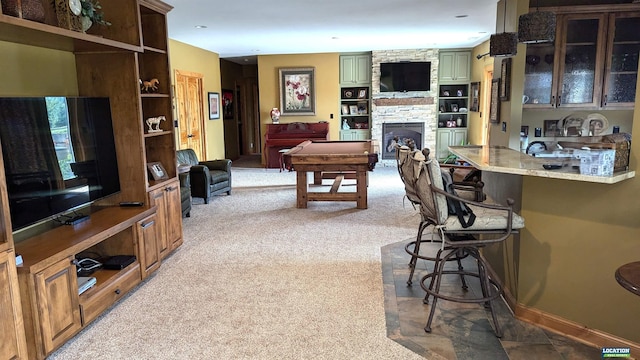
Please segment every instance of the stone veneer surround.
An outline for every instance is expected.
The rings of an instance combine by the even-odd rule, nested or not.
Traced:
[[[371,138],[380,142],[381,147],[387,146],[383,142],[382,123],[423,122],[424,126],[423,143],[419,148],[428,147],[435,151],[437,120],[437,106],[439,53],[439,49],[408,49],[406,50],[394,50],[372,51],[372,78]],[[389,62],[400,62],[402,61],[427,61],[431,63],[431,74],[430,91],[398,92],[380,93],[380,63]],[[381,165],[388,165],[395,164],[395,160],[381,160]]]

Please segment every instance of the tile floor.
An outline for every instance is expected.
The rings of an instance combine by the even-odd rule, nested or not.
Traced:
[[[424,329],[430,307],[422,303],[425,293],[421,288],[419,279],[425,274],[428,266],[432,270],[432,263],[420,260],[411,287],[406,284],[410,270],[408,264],[410,257],[403,248],[411,239],[382,247],[382,265],[388,337],[428,359],[487,360],[507,359],[512,360],[535,360],[557,359],[578,360],[601,359],[601,350],[586,345],[535,326],[515,319],[503,301],[499,301],[498,311],[498,320],[504,333],[502,338],[497,338],[494,333],[490,312],[480,304],[466,304],[438,300],[431,333],[426,333]],[[459,294],[463,294],[458,275],[445,276],[447,290]],[[467,280],[470,288],[467,294],[481,293],[479,283],[475,277]],[[471,269],[475,266],[471,258],[462,263],[465,268]],[[435,244],[426,244],[434,254],[439,245]]]

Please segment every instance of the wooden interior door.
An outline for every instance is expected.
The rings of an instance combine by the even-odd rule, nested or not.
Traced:
[[[176,97],[178,116],[178,131],[179,135],[178,144],[178,149],[183,149],[190,148],[194,150],[199,159],[205,160],[205,138],[203,135],[204,124],[203,97],[203,74],[175,70],[176,82]]]

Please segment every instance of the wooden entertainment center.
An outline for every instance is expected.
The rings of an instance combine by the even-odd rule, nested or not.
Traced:
[[[120,193],[98,201],[85,210],[92,212],[89,220],[78,224],[51,228],[37,227],[33,234],[14,242],[4,168],[0,152],[0,288],[0,359],[43,359],[67,341],[157,269],[165,257],[182,244],[181,207],[176,165],[176,150],[172,111],[166,14],[173,8],[159,0],[113,0],[103,3],[104,18],[111,22],[111,26],[94,26],[85,33],[61,27],[52,1],[42,1],[46,16],[42,22],[22,18],[27,12],[8,13],[5,8],[14,6],[25,8],[30,0],[0,0],[4,5],[0,11],[0,41],[72,53],[76,71],[78,96],[106,97],[110,99],[121,189]],[[75,261],[86,254],[98,254],[101,258],[116,255],[135,255],[136,260],[121,270],[99,270],[91,275],[97,279],[97,284],[79,296]],[[155,181],[147,171],[147,163],[161,162],[169,177]],[[160,84],[157,92],[144,93],[140,87],[140,80],[147,81],[156,77]],[[145,119],[164,115],[167,121],[160,122],[160,131],[149,132]],[[137,207],[119,207],[119,202],[136,201],[145,205]],[[20,254],[25,262],[16,268],[15,254]],[[13,96],[5,92],[0,87],[0,96]],[[39,66],[47,67],[45,58]],[[46,93],[33,96],[53,95]]]

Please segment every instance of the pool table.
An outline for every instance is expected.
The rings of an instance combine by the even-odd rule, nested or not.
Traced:
[[[378,161],[378,156],[374,148],[375,144],[372,140],[358,141],[329,141],[309,140],[300,144],[283,154],[283,160],[286,167],[290,170],[296,170],[297,208],[307,208],[308,201],[356,201],[358,209],[367,209],[367,171],[372,171]],[[334,182],[328,192],[308,192],[308,172],[314,172],[314,185],[322,185],[322,178],[333,178]],[[356,192],[337,192],[344,178],[356,179]]]

